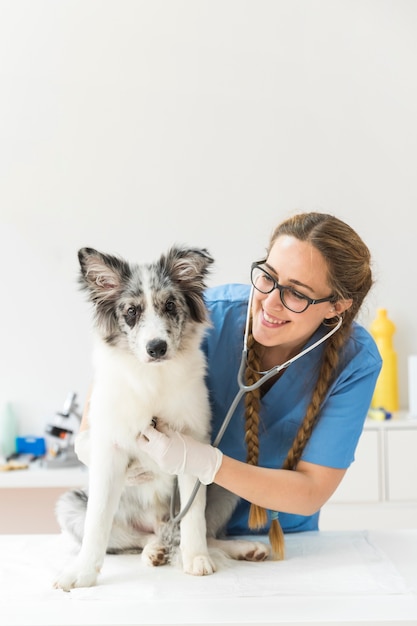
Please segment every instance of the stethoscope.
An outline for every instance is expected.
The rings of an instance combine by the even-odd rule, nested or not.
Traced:
[[[221,426],[212,444],[213,448],[218,446],[242,398],[247,392],[258,389],[268,380],[317,347],[338,331],[342,324],[343,320],[342,316],[338,316],[338,322],[330,331],[315,342],[282,364],[274,366],[268,370],[263,372],[256,372],[262,376],[251,385],[246,385],[244,381],[244,376],[248,360],[248,353],[247,342],[248,338],[253,297],[254,288],[252,285],[250,293],[247,310],[242,355],[237,377],[237,381],[239,389],[229,408]],[[201,484],[198,479],[187,503],[179,513],[175,516],[175,497],[177,485],[176,483],[171,501],[171,507],[170,522],[175,523],[180,521],[188,511]]]

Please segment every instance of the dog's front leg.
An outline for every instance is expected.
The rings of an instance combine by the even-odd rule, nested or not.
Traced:
[[[181,533],[180,546],[183,568],[186,573],[200,576],[212,574],[215,570],[215,566],[208,553],[207,545],[205,513],[206,499],[206,487],[201,484],[189,510],[181,521],[180,526]],[[178,476],[178,483],[180,495],[181,509],[188,503],[197,478],[187,475]]]
[[[127,461],[125,454],[121,450],[117,450],[112,446],[102,446],[99,450],[95,450],[92,456],[89,472],[89,493],[82,546],[78,555],[63,571],[55,582],[54,586],[67,591],[75,587],[87,587],[95,584],[103,562],[109,538],[112,522],[117,508],[124,483]]]

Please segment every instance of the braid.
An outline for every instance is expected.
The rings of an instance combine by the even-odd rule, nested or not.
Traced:
[[[245,394],[245,440],[247,447],[247,463],[254,465],[258,465],[259,449],[259,438],[258,440],[259,426],[260,394],[260,387]],[[256,344],[251,331],[250,332],[247,340],[248,352],[248,359],[245,377],[247,385],[251,385],[258,381],[260,377],[258,371],[260,368],[260,360],[257,353]]]
[[[259,423],[260,401],[260,388],[245,393],[245,440],[247,448],[247,463],[253,465],[258,465],[259,453]],[[250,330],[247,340],[248,352],[248,361],[245,376],[247,385],[251,385],[259,380],[260,359],[257,349],[257,345]],[[257,529],[264,527],[267,522],[267,514],[265,510],[257,505],[251,504],[248,523],[250,528]]]
[[[247,392],[245,398],[245,439],[247,447],[247,463],[254,465],[258,465],[259,453],[259,423],[260,401],[260,388]],[[259,347],[253,336],[251,327],[250,328],[247,341],[248,351],[248,362],[246,370],[246,384],[250,385],[256,382],[261,376],[258,372],[260,368],[261,359],[258,353]],[[284,560],[285,544],[284,535],[278,519],[278,514],[274,511],[269,533],[269,538],[272,549],[273,558],[277,560]],[[254,529],[259,529],[265,527],[268,520],[267,511],[261,506],[251,503],[248,522],[249,528]]]
[[[283,465],[283,469],[291,470],[295,469],[310,438],[314,427],[317,421],[320,408],[330,385],[338,364],[340,351],[350,333],[350,327],[342,325],[341,329],[331,337],[330,337],[323,353],[322,361],[318,375],[316,385],[309,405],[306,411],[306,414],[289,451]]]

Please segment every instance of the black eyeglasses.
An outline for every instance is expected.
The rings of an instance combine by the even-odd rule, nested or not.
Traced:
[[[262,266],[265,261],[251,263],[251,282],[255,289],[264,294],[270,294],[275,288],[279,291],[282,304],[289,310],[295,313],[302,313],[311,305],[326,302],[335,301],[334,296],[330,296],[326,298],[317,299],[313,299],[305,295],[298,292],[291,287],[283,286],[278,283]]]

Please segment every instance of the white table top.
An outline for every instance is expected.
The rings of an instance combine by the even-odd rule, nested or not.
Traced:
[[[275,624],[297,626],[314,623],[327,626],[334,624],[362,624],[368,626],[406,623],[417,624],[417,529],[396,531],[312,532],[286,535],[286,560],[281,562],[248,563],[232,561],[210,577],[191,577],[170,565],[157,568],[145,567],[139,555],[107,555],[97,586],[66,593],[52,588],[52,581],[71,554],[72,546],[65,537],[58,535],[0,535],[0,625],[5,626],[133,626],[177,624],[190,625]]]
[[[88,471],[86,467],[81,464],[75,467],[68,468],[46,469],[36,463],[30,465],[29,469],[16,470],[14,471],[0,472],[0,489],[37,488],[83,487],[88,484]]]

